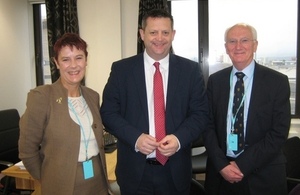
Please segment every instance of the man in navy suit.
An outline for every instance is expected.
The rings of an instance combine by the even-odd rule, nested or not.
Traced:
[[[103,102],[101,108],[101,115],[106,129],[118,138],[117,144],[118,148],[116,172],[117,179],[122,195],[146,194],[153,195],[188,195],[192,176],[191,169],[191,143],[205,130],[208,119],[208,106],[203,77],[199,64],[190,60],[169,53],[175,33],[173,29],[173,18],[169,13],[163,10],[152,10],[143,18],[142,27],[140,34],[145,46],[145,52],[113,63],[108,81],[103,92]],[[165,106],[165,126],[166,136],[158,142],[155,136],[154,113],[153,76],[156,69],[153,64],[159,61],[160,71],[162,75]],[[157,151],[169,159],[164,166],[156,160]]]
[[[207,131],[204,135],[205,145],[208,152],[208,156],[205,185],[206,192],[210,195],[283,195],[287,194],[285,171],[285,163],[286,161],[281,149],[287,138],[290,125],[290,91],[289,82],[287,76],[258,64],[253,60],[253,56],[256,51],[258,43],[256,31],[252,26],[240,23],[228,28],[225,34],[225,45],[226,51],[234,66],[222,70],[210,76],[208,81],[207,92],[209,102],[211,118],[211,122]],[[234,104],[234,88],[235,84],[238,79],[234,74],[238,72],[244,75],[243,80],[244,92],[240,102],[235,104],[239,108],[243,108],[243,112],[237,115],[238,111],[233,110]],[[235,126],[236,122],[241,125],[242,131],[237,134],[238,128]],[[237,117],[241,115],[241,120],[237,121]],[[239,140],[240,135],[244,138]],[[238,151],[240,145],[242,150]]]

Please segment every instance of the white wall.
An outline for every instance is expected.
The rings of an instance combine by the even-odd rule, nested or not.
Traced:
[[[29,28],[32,28],[32,23],[30,24],[29,18],[31,18],[28,13],[32,10],[28,5],[27,1],[17,0],[0,0],[0,58],[1,62],[0,67],[0,109],[17,108],[21,114],[24,112],[27,93],[30,88],[34,86],[35,81],[33,57],[32,52],[32,37],[29,32]]]
[[[77,0],[80,32],[81,37],[87,41],[89,54],[86,78],[86,86],[96,90],[101,96],[105,84],[109,75],[111,65],[113,61],[136,54],[136,42],[138,14],[138,6],[139,0]],[[28,0],[0,0],[0,57],[1,61],[0,70],[0,110],[10,108],[17,108],[21,115],[25,110],[25,105],[27,94],[30,89],[35,87],[35,78],[32,19],[32,7]]]
[[[112,62],[119,60],[124,57],[127,57],[136,54],[136,33],[138,18],[138,6],[139,0],[90,0],[88,4],[86,0],[77,0],[78,8],[78,13],[80,32],[81,37],[87,41],[89,54],[88,61],[88,67],[86,77],[86,86],[87,86],[95,90],[102,96],[102,92],[109,75]]]
[[[122,37],[122,56],[123,58],[131,56],[136,54],[137,52],[137,42],[138,22],[138,12],[139,0],[121,0],[121,17]]]
[[[86,76],[86,86],[91,88],[102,94],[102,90],[107,79],[107,75],[109,74],[109,67],[112,61],[116,60],[121,58],[121,36],[120,13],[120,0],[109,0],[111,1],[103,0],[90,0],[88,4],[85,0],[78,0],[78,14],[80,33],[81,37],[88,43],[88,49],[89,53],[88,60],[88,64]]]

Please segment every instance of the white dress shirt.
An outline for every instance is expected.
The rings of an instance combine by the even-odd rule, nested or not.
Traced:
[[[155,133],[154,114],[154,103],[153,84],[153,80],[154,74],[156,69],[154,65],[153,65],[156,61],[149,56],[145,50],[144,55],[144,64],[145,78],[147,94],[148,115],[149,119],[149,134],[154,137],[155,137]],[[167,86],[168,81],[169,65],[169,55],[166,56],[166,57],[159,61],[158,62],[160,63],[159,68],[162,75],[163,82],[164,96],[165,106],[166,106]],[[149,158],[155,158],[156,154],[155,150],[154,152],[147,156]]]

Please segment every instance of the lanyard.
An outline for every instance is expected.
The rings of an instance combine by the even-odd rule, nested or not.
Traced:
[[[253,76],[251,76],[249,82],[245,91],[241,102],[237,110],[236,109],[236,113],[232,113],[231,120],[231,133],[233,133],[234,125],[234,124],[236,120],[237,115],[245,100],[247,92],[248,92],[250,84],[251,81],[252,83]],[[233,74],[231,71],[230,78],[230,89],[232,89],[232,88],[233,82],[232,84],[233,78]],[[230,107],[232,111],[233,108],[233,96],[234,95],[230,96]]]
[[[72,111],[76,117],[76,118],[78,121],[84,140],[84,142],[86,153],[86,160],[88,160],[88,147],[91,134],[91,127],[90,129],[88,139],[86,139],[85,133],[83,127],[79,118],[72,104],[68,98],[68,104]],[[90,119],[87,111],[85,106],[84,105],[86,115],[87,115],[89,123],[89,126],[91,126]]]

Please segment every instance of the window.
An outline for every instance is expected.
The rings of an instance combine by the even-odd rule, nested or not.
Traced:
[[[42,12],[41,11],[42,25],[42,39],[43,57],[43,72],[44,84],[51,84],[52,82],[51,78],[50,65],[48,41],[47,21],[46,14],[46,8],[45,4],[41,4],[41,8]]]
[[[284,2],[280,0],[272,0],[272,7],[269,1],[260,1],[246,0],[242,1],[238,0],[226,0],[226,2],[221,0],[209,0],[209,30],[211,39],[209,39],[209,74],[228,66],[231,66],[231,62],[225,51],[224,44],[224,32],[226,28],[240,22],[248,23],[256,28],[258,36],[258,48],[254,59],[259,63],[263,65],[287,75],[289,79],[291,90],[290,103],[291,101],[292,114],[295,114],[296,76],[297,52],[297,0],[288,0]]]
[[[36,79],[37,85],[50,84],[53,82],[51,80],[50,65],[48,47],[48,42],[47,25],[46,12],[46,8],[45,4],[33,4],[34,24],[35,49],[36,74]]]
[[[175,26],[177,31],[174,42],[173,47],[176,54],[184,56],[193,59],[177,48],[186,48],[193,47],[196,43],[200,51],[199,58],[201,63],[201,49],[208,50],[207,56],[204,51],[204,64],[203,69],[207,68],[208,72],[204,71],[204,77],[206,78],[211,74],[219,70],[232,65],[230,60],[225,51],[224,42],[224,32],[228,27],[240,22],[248,23],[256,28],[258,35],[258,48],[254,59],[259,63],[270,68],[274,69],[287,75],[289,79],[291,90],[291,96],[290,98],[292,115],[299,116],[300,112],[300,106],[297,106],[297,102],[300,102],[300,95],[296,95],[296,88],[300,88],[300,82],[297,86],[297,45],[298,39],[297,35],[298,25],[298,0],[286,0],[288,1],[272,0],[272,6],[269,1],[249,0],[192,0],[177,0],[171,2],[171,11],[176,24],[178,18],[184,18],[185,23],[190,24],[187,28],[179,23]],[[197,18],[197,13],[199,13],[198,19],[199,33],[207,27],[208,34],[203,37],[209,40],[209,46],[202,45],[202,38],[190,41],[187,37],[191,36],[191,31],[195,31],[192,27],[197,25],[193,24],[194,20],[186,16],[192,13],[197,12],[195,16],[190,16]],[[177,6],[191,6],[188,8],[176,9]],[[183,36],[179,36],[183,30],[187,33]],[[203,12],[208,11],[207,18]],[[198,6],[193,5],[192,3],[198,3]],[[196,6],[198,9],[194,11]]]
[[[197,0],[192,0],[184,1],[180,0],[178,1],[172,1],[171,8],[171,12],[173,16],[174,22],[174,28],[176,31],[175,38],[173,44],[173,49],[175,53],[197,62],[199,61],[198,56],[198,4]],[[184,14],[181,12],[185,10]]]

